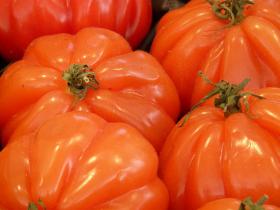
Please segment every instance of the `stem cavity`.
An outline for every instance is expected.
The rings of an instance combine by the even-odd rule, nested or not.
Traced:
[[[91,70],[88,65],[78,64],[72,64],[67,70],[63,72],[63,79],[67,81],[68,86],[71,93],[80,100],[82,100],[86,95],[89,88],[96,90],[99,88],[99,84],[97,80],[96,81],[95,73],[90,71]]]

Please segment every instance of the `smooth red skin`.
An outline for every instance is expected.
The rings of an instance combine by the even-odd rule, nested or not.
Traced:
[[[109,123],[96,115],[84,112],[70,112],[56,116],[47,122],[35,132],[20,136],[0,152],[0,202],[1,210],[26,210],[29,202],[41,199],[49,210],[120,210],[124,209],[131,210],[166,210],[168,205],[168,193],[165,186],[157,176],[158,160],[157,153],[149,142],[133,127],[123,123]]]
[[[275,86],[280,86],[280,60],[278,55],[280,54],[280,3],[276,0],[264,0],[256,1],[255,5],[249,8],[246,12],[246,17],[241,24],[227,28],[227,22],[221,20],[216,17],[207,1],[203,0],[192,0],[182,8],[170,12],[162,18],[158,26],[156,36],[153,42],[151,52],[159,61],[173,80],[178,90],[184,111],[186,111],[201,98],[207,94],[212,87],[204,82],[201,78],[197,76],[198,71],[202,71],[211,81],[217,82],[223,79],[233,83],[239,83],[246,77],[252,79],[247,87],[248,89]]]
[[[239,209],[241,202],[240,200],[231,198],[224,198],[226,199],[221,199],[210,202],[206,204],[202,207],[197,210],[239,210]],[[280,210],[280,208],[275,206],[268,205],[264,205],[264,210]]]
[[[0,0],[0,55],[9,60],[15,60],[20,59],[29,43],[36,38],[44,35],[60,33],[75,33],[85,27],[93,26],[105,28],[116,31],[125,37],[133,47],[137,46],[145,36],[149,29],[152,17],[152,11],[151,0],[63,0],[19,0],[15,1],[11,0]]]
[[[29,47],[23,59],[9,66],[0,79],[0,110],[6,110],[0,113],[0,124],[3,144],[7,143],[14,131],[14,136],[21,135],[26,132],[30,132],[41,126],[45,121],[55,115],[73,110],[81,110],[96,113],[108,121],[113,122],[124,122],[134,126],[159,150],[173,126],[179,112],[179,99],[174,84],[156,60],[150,55],[141,51],[132,52],[128,44],[120,35],[104,29],[88,28],[82,30],[76,35],[63,34],[48,36],[35,40]],[[94,71],[99,84],[99,90],[89,90],[85,98],[74,106],[74,97],[69,93],[66,81],[62,79],[62,72],[74,63],[88,64]]]
[[[280,206],[280,101],[280,88],[269,88],[259,90],[256,94],[263,95],[266,99],[262,100],[256,99],[250,99],[249,104],[250,109],[249,114],[241,113],[233,114],[226,119],[221,110],[210,105],[206,105],[196,109],[191,113],[191,117],[183,127],[179,127],[183,120],[176,125],[164,144],[160,157],[161,167],[161,175],[169,190],[171,202],[171,210],[195,210],[208,202],[221,198],[231,197],[242,199],[250,195],[255,201],[265,194],[269,196],[268,204],[272,204]]]

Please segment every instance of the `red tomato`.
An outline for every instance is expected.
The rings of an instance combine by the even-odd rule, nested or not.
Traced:
[[[197,210],[239,210],[239,209],[241,202],[240,200],[236,199],[228,198],[224,198],[226,199],[221,199],[213,201],[208,203],[202,207]],[[267,205],[263,205],[265,206],[259,206],[265,210],[280,210],[280,208],[275,206]],[[254,210],[248,207],[248,208],[245,209],[252,210]],[[259,209],[261,210],[260,207]]]
[[[205,0],[192,0],[182,8],[169,12],[159,23],[156,36],[154,40],[151,52],[158,59],[177,86],[183,107],[187,110],[210,90],[211,87],[203,82],[199,79],[195,79],[198,71],[202,70],[212,81],[216,82],[222,79],[234,83],[238,83],[245,78],[251,78],[251,82],[247,89],[275,86],[280,86],[280,60],[278,55],[280,54],[280,4],[278,0],[258,0],[255,4],[250,7],[246,7],[244,14],[246,16],[241,22],[229,27],[229,22],[218,18],[214,13],[209,3]]]
[[[222,109],[207,105],[198,108],[193,111],[187,121],[182,127],[176,126],[168,137],[161,153],[161,175],[168,188],[171,198],[171,210],[195,210],[210,201],[221,198],[231,197],[241,199],[249,195],[255,200],[265,194],[269,196],[269,203],[280,206],[280,104],[280,88],[265,88],[256,93],[266,98],[264,99],[258,99],[250,97],[248,113],[244,111],[233,113],[226,118]],[[233,112],[238,111],[233,107],[229,107]],[[178,124],[181,125],[182,121]]]
[[[280,1],[278,0],[264,0],[266,1],[260,0],[256,0],[260,3],[263,2],[268,3],[271,7],[275,7],[280,8]]]
[[[101,27],[116,31],[124,36],[130,43],[135,48],[145,36],[149,29],[151,22],[152,11],[151,6],[151,0],[38,0],[19,0],[15,1],[11,0],[0,0],[0,54],[9,60],[13,60],[21,58],[25,49],[31,41],[39,36],[64,32],[69,33],[75,33],[81,29],[90,26]]]
[[[124,210],[166,210],[168,205],[168,194],[164,185],[157,176],[158,160],[155,150],[143,137],[137,130],[130,126],[122,123],[109,123],[94,114],[79,112],[71,112],[53,117],[35,132],[18,137],[14,142],[6,146],[0,153],[0,202],[1,210],[26,210],[29,203],[41,199],[48,210]]]
[[[32,131],[44,123],[48,119],[59,113],[63,113],[73,110],[81,110],[96,113],[108,121],[113,122],[125,122],[135,127],[159,149],[173,126],[179,111],[179,99],[174,84],[155,59],[150,55],[141,51],[132,52],[128,44],[120,35],[104,29],[88,28],[82,30],[75,35],[63,34],[47,36],[35,40],[29,47],[23,59],[9,66],[0,79],[0,110],[6,110],[0,113],[0,126],[2,130],[2,139],[5,145],[15,130],[14,135]],[[66,81],[62,77],[62,73],[72,64],[87,64],[91,69],[91,76],[99,82],[97,90],[89,89],[83,100],[75,102],[75,97],[69,91]],[[85,91],[88,87],[82,87]]]

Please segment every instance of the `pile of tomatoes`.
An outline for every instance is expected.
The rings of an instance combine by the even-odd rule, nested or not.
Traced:
[[[280,210],[280,0],[202,0],[178,1],[142,0],[0,0],[0,52],[2,67],[0,81],[0,210]]]

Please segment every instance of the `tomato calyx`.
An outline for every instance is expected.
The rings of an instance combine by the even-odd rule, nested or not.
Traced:
[[[254,4],[254,1],[252,0],[207,0],[211,6],[213,11],[218,18],[225,20],[229,20],[230,22],[228,26],[236,25],[237,24],[241,22],[244,18],[244,12],[245,6]]]
[[[222,109],[224,113],[224,116],[227,117],[231,115],[232,114],[242,112],[242,108],[241,101],[242,100],[246,110],[244,111],[248,112],[249,109],[248,96],[252,96],[257,98],[260,99],[264,99],[264,97],[255,94],[251,92],[243,92],[243,90],[246,86],[249,83],[250,79],[244,79],[241,83],[237,84],[232,84],[226,81],[222,80],[220,82],[216,83],[215,83],[210,80],[201,72],[197,74],[207,83],[214,87],[215,88],[211,91],[205,96],[196,104],[191,108],[189,112],[185,117],[180,127],[182,127],[186,122],[190,116],[191,112],[207,101],[209,99],[217,95],[219,95],[214,99],[214,103],[215,107]]]
[[[99,88],[99,84],[97,80],[96,81],[95,73],[91,71],[90,67],[88,65],[80,64],[72,64],[67,70],[63,72],[63,79],[66,80],[69,88],[70,92],[80,100],[81,100],[86,96],[88,89],[91,89],[96,90]]]
[[[264,195],[264,196],[260,198],[260,200],[255,203],[254,203],[250,197],[247,198],[242,201],[240,205],[239,210],[265,210],[263,206],[266,201],[268,200],[268,196],[266,195]]]
[[[28,206],[27,210],[38,210],[39,209],[38,206],[42,208],[43,210],[47,210],[47,209],[44,203],[40,198],[37,203],[37,204],[33,202],[30,202]]]

